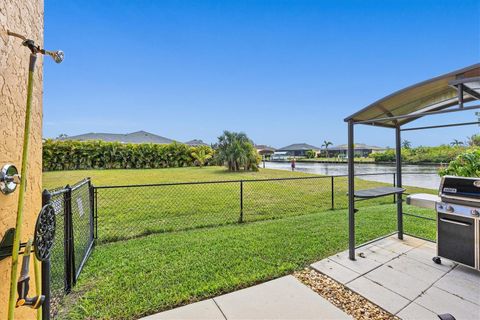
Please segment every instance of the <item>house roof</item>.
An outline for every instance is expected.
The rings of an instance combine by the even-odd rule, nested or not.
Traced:
[[[191,146],[209,146],[208,144],[204,142],[200,139],[195,139],[191,140],[184,143]]]
[[[361,143],[356,143],[354,147],[355,150],[386,150],[386,148],[384,148],[376,146],[372,146]],[[328,150],[333,151],[337,151],[348,150],[348,145],[346,144],[341,144],[341,145],[330,147],[332,148],[328,148]]]
[[[141,143],[169,144],[174,142],[174,140],[157,135],[144,131],[139,131],[126,134],[104,133],[90,133],[60,138],[59,140],[75,140],[79,141],[98,140],[109,142],[134,143],[136,144]]]
[[[273,147],[266,145],[255,145],[255,148],[258,150],[264,150],[273,151],[273,152],[277,150]]]
[[[458,104],[458,95],[456,85],[462,83],[464,87],[464,102],[466,103],[480,98],[480,64],[476,64],[416,84],[395,92],[371,104],[350,116],[344,119],[346,121],[361,122],[367,124],[386,127],[397,127],[422,117],[422,113],[443,110]],[[391,117],[402,117],[395,119],[387,119]]]
[[[298,143],[296,144],[292,144],[279,149],[277,150],[280,151],[288,151],[313,150],[320,150],[320,148],[309,144],[303,143]]]

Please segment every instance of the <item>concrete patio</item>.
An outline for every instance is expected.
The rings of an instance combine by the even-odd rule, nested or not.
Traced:
[[[480,319],[480,272],[456,264],[443,258],[441,265],[436,264],[431,260],[435,253],[435,244],[430,242],[406,236],[404,241],[398,240],[396,236],[391,236],[362,247],[356,251],[357,256],[356,261],[349,260],[347,251],[335,255],[311,265],[314,269],[331,277],[386,310],[402,319],[438,319],[437,314],[450,313],[458,320],[467,319]]]

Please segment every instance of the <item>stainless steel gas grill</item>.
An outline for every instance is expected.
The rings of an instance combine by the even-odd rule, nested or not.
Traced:
[[[480,270],[480,178],[471,178],[450,176],[446,176],[442,178],[439,190],[440,202],[436,202],[437,220],[437,256],[432,259],[437,263],[441,263],[441,257],[446,258],[466,266]]]

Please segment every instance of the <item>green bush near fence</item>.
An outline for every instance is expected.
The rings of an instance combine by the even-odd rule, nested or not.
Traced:
[[[192,147],[181,143],[173,143],[164,145],[156,144],[125,144],[117,142],[89,141],[85,142],[77,141],[72,141],[46,140],[43,145],[43,171],[67,170],[90,169],[128,169],[151,168],[167,168],[192,166],[196,165],[196,159],[194,155],[203,152],[211,157],[214,153],[213,149],[207,146]],[[205,165],[209,165],[211,160],[206,160]]]

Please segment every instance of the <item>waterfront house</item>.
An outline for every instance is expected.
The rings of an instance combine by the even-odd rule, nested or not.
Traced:
[[[277,150],[279,152],[286,152],[288,156],[301,157],[306,157],[308,151],[313,150],[317,155],[320,151],[320,148],[309,144],[303,143],[299,143],[295,144],[292,144],[284,147]]]
[[[372,146],[361,143],[357,143],[354,147],[354,153],[356,157],[368,157],[370,154],[378,152],[382,152],[386,150],[386,148],[384,148],[376,146]],[[329,157],[346,157],[348,148],[347,144],[344,144],[340,145],[328,148],[328,153]]]

